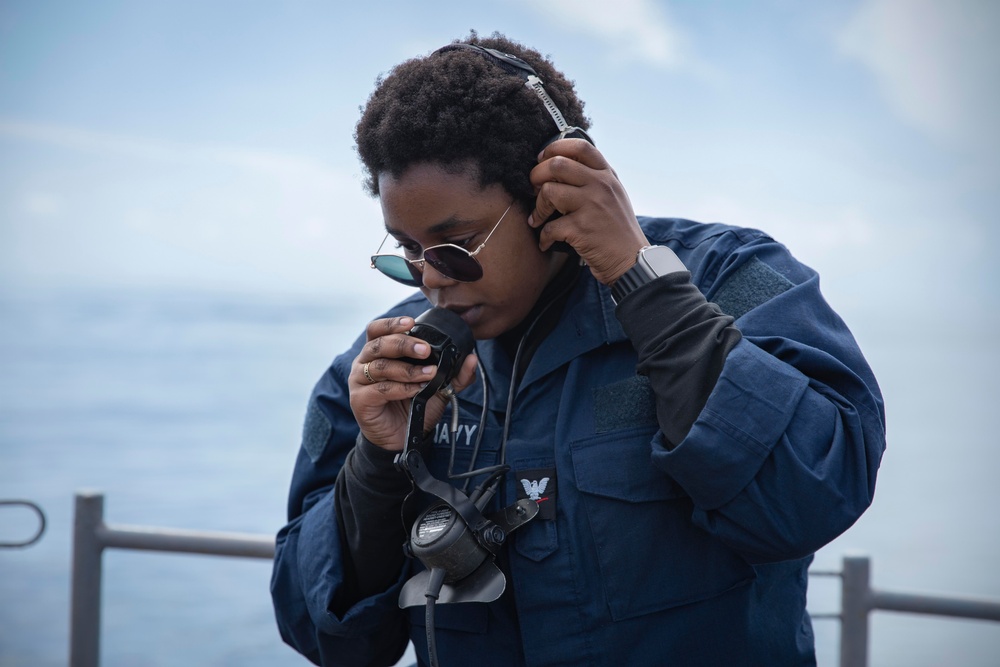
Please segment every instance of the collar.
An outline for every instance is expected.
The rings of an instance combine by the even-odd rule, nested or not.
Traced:
[[[588,270],[580,270],[576,279],[576,283],[563,307],[561,316],[553,328],[538,347],[526,369],[517,391],[521,393],[527,386],[576,358],[600,347],[628,340],[615,314],[615,307],[607,287],[600,284]],[[501,413],[505,411],[513,362],[496,339],[483,341],[477,341],[476,352],[489,377],[489,409]],[[462,399],[482,406],[482,380],[478,380],[461,394]]]

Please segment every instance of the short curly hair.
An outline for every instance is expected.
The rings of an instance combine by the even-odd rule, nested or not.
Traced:
[[[365,189],[375,197],[379,196],[379,176],[384,173],[397,177],[413,164],[432,163],[456,172],[474,164],[482,187],[500,183],[527,211],[534,207],[534,193],[528,177],[543,144],[557,134],[555,124],[540,100],[517,75],[510,74],[490,58],[472,50],[459,49],[406,60],[378,79],[355,130],[356,149],[366,171]],[[590,126],[571,82],[538,52],[497,33],[482,39],[473,31],[467,38],[453,42],[478,45],[510,54],[530,63],[544,83],[544,87],[569,124],[586,129]]]

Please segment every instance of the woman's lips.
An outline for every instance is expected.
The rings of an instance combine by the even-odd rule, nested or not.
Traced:
[[[481,315],[482,309],[480,305],[466,306],[444,305],[443,307],[459,315],[464,322],[471,327],[473,327]]]

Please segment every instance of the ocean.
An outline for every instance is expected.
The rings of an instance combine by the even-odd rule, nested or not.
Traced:
[[[379,308],[355,299],[163,291],[139,289],[0,293],[0,499],[26,499],[38,503],[47,515],[48,529],[39,543],[24,549],[0,549],[0,667],[54,666],[67,664],[72,511],[76,490],[104,492],[107,523],[273,534],[284,524],[286,493],[310,388],[335,355],[349,344]],[[856,526],[817,555],[817,569],[836,569],[843,553],[860,550],[872,555],[874,585],[894,590],[1000,597],[1000,527],[996,475],[1000,462],[991,420],[998,391],[998,357],[990,331],[967,331],[944,352],[934,338],[897,334],[893,328],[862,325],[860,339],[887,396],[890,439],[874,507]],[[274,624],[268,589],[269,561],[111,550],[105,552],[101,642],[102,664],[108,667],[227,666],[287,666],[308,664],[281,641]],[[1000,624],[875,613],[871,634],[871,665],[995,665],[1000,651]],[[30,536],[35,521],[28,511],[0,507],[0,542]],[[815,620],[820,664],[836,665],[837,623]],[[811,610],[837,611],[839,586],[817,579],[810,594]]]

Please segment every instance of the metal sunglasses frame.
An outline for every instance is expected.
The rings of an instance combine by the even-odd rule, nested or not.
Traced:
[[[440,248],[452,248],[469,256],[482,269],[481,263],[475,257],[485,246],[513,206],[515,202],[513,199],[483,241],[472,251],[451,243],[440,244],[424,249],[420,258],[411,259],[397,253],[379,253],[390,236],[388,231],[375,254],[370,257],[370,268],[377,270],[384,275],[398,282],[413,286],[418,286],[422,285],[422,279],[418,282],[415,277],[410,281],[393,276],[381,270],[376,264],[377,258],[382,257],[398,258],[415,267],[422,277],[425,265],[427,260],[425,259],[427,252]],[[450,280],[455,280],[459,282],[474,282],[481,279],[482,275],[472,280],[462,280],[443,272],[432,263],[431,265],[440,273]]]

